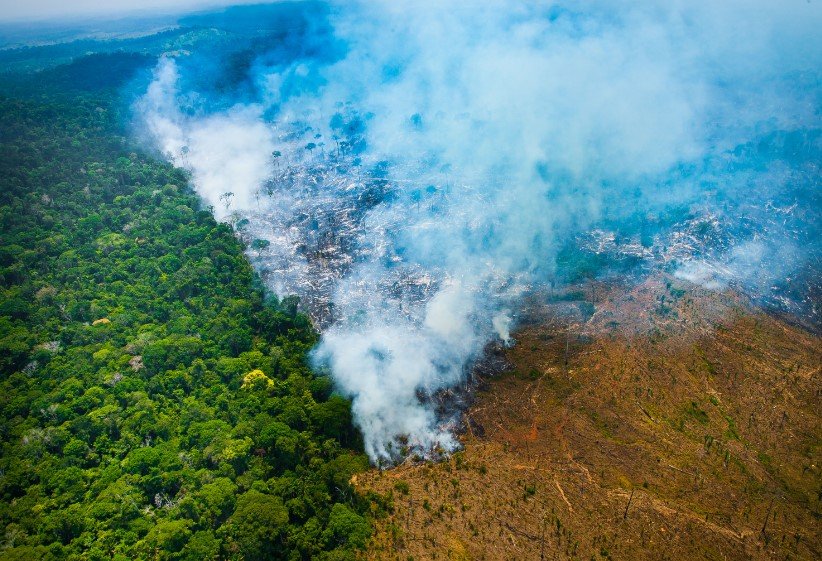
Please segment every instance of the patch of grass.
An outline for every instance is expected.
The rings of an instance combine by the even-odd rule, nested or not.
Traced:
[[[691,401],[684,411],[686,418],[691,418],[703,425],[707,425],[709,422],[709,418],[706,412],[700,408],[699,404],[695,401]]]
[[[730,416],[725,416],[725,419],[728,425],[728,427],[724,433],[724,437],[729,440],[735,440],[739,441],[740,437],[734,420]]]
[[[600,417],[596,411],[590,411],[589,415],[594,425],[605,437],[609,438],[613,438],[613,434],[610,427],[608,423]]]

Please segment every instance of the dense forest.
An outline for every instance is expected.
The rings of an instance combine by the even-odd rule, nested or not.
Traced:
[[[311,373],[306,356],[318,337],[306,317],[297,312],[295,299],[266,294],[229,225],[217,223],[188,186],[186,174],[141,151],[129,141],[118,86],[149,58],[118,53],[93,56],[31,76],[5,76],[0,103],[0,280],[3,286],[0,307],[0,446],[0,522],[2,529],[1,559],[351,559],[370,536],[369,512],[382,504],[380,497],[361,498],[350,487],[351,476],[367,466],[359,433],[352,427],[349,402],[333,393],[329,378]]]

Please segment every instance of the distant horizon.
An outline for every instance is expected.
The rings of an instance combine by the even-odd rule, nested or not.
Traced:
[[[77,25],[107,22],[138,17],[155,17],[159,18],[181,14],[193,11],[215,9],[239,5],[276,3],[263,0],[238,0],[234,1],[218,0],[113,0],[102,7],[92,0],[81,0],[69,3],[62,3],[55,0],[35,0],[25,3],[13,3],[8,0],[3,0],[0,4],[0,26],[31,25],[45,26],[58,25]]]

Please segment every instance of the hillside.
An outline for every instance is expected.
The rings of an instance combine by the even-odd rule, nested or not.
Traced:
[[[468,430],[462,437],[464,450],[442,464],[411,464],[357,478],[357,487],[392,494],[394,511],[380,522],[370,550],[370,559],[818,559],[822,550],[820,527],[820,365],[822,361],[819,338],[753,309],[733,294],[715,294],[654,278],[635,288],[598,286],[597,312],[586,322],[573,320],[561,298],[533,298],[515,347],[504,352],[513,367],[506,375],[480,381],[480,390],[466,417]]]

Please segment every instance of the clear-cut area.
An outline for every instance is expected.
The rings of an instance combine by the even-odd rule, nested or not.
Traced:
[[[596,313],[585,323],[558,312],[560,298],[536,308],[507,354],[515,370],[481,382],[475,402],[465,415],[464,450],[443,463],[407,463],[396,468],[358,476],[356,484],[360,492],[375,491],[384,497],[371,506],[383,510],[369,552],[369,559],[819,559],[822,536],[819,525],[820,367],[822,360],[819,337],[748,307],[739,296],[684,289],[661,278],[628,290],[600,285]],[[621,318],[621,325],[608,320],[612,312]]]

